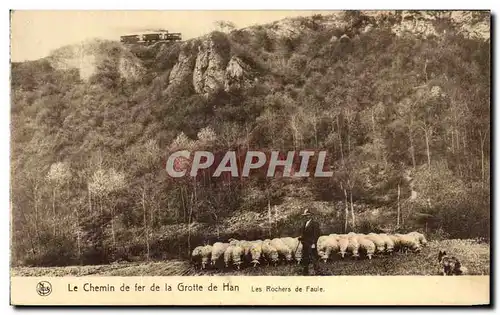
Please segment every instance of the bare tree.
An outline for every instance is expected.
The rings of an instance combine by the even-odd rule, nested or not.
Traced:
[[[146,196],[146,188],[144,185],[142,188],[141,201],[141,203],[143,211],[144,231],[145,240],[146,248],[146,259],[149,260],[150,258],[150,251],[149,232],[149,231],[147,223]]]
[[[51,165],[50,169],[47,175],[47,179],[52,186],[52,201],[53,223],[53,230],[54,236],[56,233],[56,228],[57,224],[56,223],[57,219],[56,208],[56,197],[57,193],[63,186],[67,184],[71,176],[71,171],[69,167],[66,163],[59,162]]]
[[[479,134],[481,142],[480,144],[481,156],[481,175],[482,185],[484,188],[485,178],[485,159],[484,144],[486,139],[488,135],[489,129],[489,125],[487,129],[484,133],[484,135],[479,129]]]
[[[226,32],[228,33],[232,31],[236,28],[236,26],[233,22],[224,20],[218,20],[214,22],[214,23],[218,29],[222,32]]]
[[[101,215],[105,214],[104,213],[103,204],[103,200],[109,204],[111,217],[111,229],[113,245],[116,249],[115,222],[114,218],[115,216],[116,200],[112,197],[113,193],[117,192],[125,188],[126,183],[124,174],[116,171],[116,170],[112,168],[107,170],[102,169],[98,169],[93,175],[89,184],[90,191],[95,195],[99,197]]]

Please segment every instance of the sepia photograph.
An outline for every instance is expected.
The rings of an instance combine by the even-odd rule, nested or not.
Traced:
[[[81,280],[78,284],[62,283],[59,292],[101,292],[128,291],[125,286],[101,283],[96,280],[129,277],[166,277],[145,287],[131,281],[129,291],[171,291],[211,291],[207,281],[200,290],[195,277],[220,281],[219,291],[247,291],[237,279],[249,279],[248,292],[275,294],[300,290],[292,286],[271,284],[304,280],[303,292],[326,294],[328,279],[366,279],[376,284],[396,277],[408,284],[414,276],[427,276],[414,281],[459,281],[467,277],[484,280],[485,298],[489,304],[491,213],[490,177],[491,137],[491,11],[478,10],[206,11],[10,11],[10,219],[11,235],[10,276],[29,283],[34,297],[47,300],[59,282],[70,276]],[[167,277],[187,277],[190,283],[173,282]],[[454,286],[454,290],[471,290],[467,282]],[[24,289],[19,286],[11,294],[19,294]],[[277,279],[258,285],[270,276]]]

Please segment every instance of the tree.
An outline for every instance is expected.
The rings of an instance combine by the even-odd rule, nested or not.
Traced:
[[[52,186],[52,200],[53,222],[53,230],[54,236],[56,233],[57,220],[56,205],[56,196],[58,192],[63,186],[67,184],[71,177],[71,171],[68,165],[62,162],[58,162],[51,165],[50,169],[47,175],[47,179]]]
[[[116,237],[114,224],[115,222],[116,199],[113,195],[126,187],[125,175],[112,168],[108,169],[97,169],[92,176],[89,185],[89,189],[93,194],[98,196],[101,216],[105,214],[106,209],[103,206],[103,201],[109,207],[112,237],[113,246],[116,250]]]
[[[229,21],[222,20],[218,20],[214,22],[214,23],[218,29],[222,32],[226,32],[228,33],[232,31],[236,28],[236,26],[233,22]]]

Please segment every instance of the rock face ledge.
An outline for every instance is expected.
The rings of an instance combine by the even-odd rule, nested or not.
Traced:
[[[224,51],[227,45],[211,35],[207,40],[202,41],[201,45],[199,46],[193,73],[193,85],[196,92],[200,94],[210,93],[224,86],[225,73],[228,60],[229,51]]]
[[[169,84],[182,84],[190,76],[191,76],[193,71],[192,66],[194,60],[193,56],[189,53],[185,52],[183,49],[179,55],[177,63],[173,67],[170,73],[169,78]]]
[[[169,84],[181,84],[192,83],[195,92],[199,94],[206,95],[221,90],[229,91],[232,88],[239,88],[243,87],[245,80],[249,78],[251,67],[238,57],[234,56],[230,57],[230,44],[225,34],[215,32],[196,41],[189,41],[183,44],[177,61],[170,72],[169,79]]]
[[[249,78],[252,68],[244,62],[238,57],[232,57],[228,63],[226,69],[224,85],[224,90],[228,91],[232,88],[243,88],[245,84],[249,82]]]
[[[139,79],[146,72],[140,60],[129,51],[117,43],[111,41],[97,40],[89,40],[76,45],[65,46],[53,51],[47,59],[55,69],[68,69],[75,68],[79,70],[80,78],[87,81],[90,77],[103,69],[117,71],[122,78],[126,79],[135,80]]]

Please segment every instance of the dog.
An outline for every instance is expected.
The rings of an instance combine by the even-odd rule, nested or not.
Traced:
[[[441,251],[441,249],[438,255],[438,260],[441,265],[442,271],[443,276],[452,275],[463,275],[467,273],[467,268],[461,265],[460,261],[456,258],[457,257],[451,256],[451,257],[447,255],[446,251]]]

